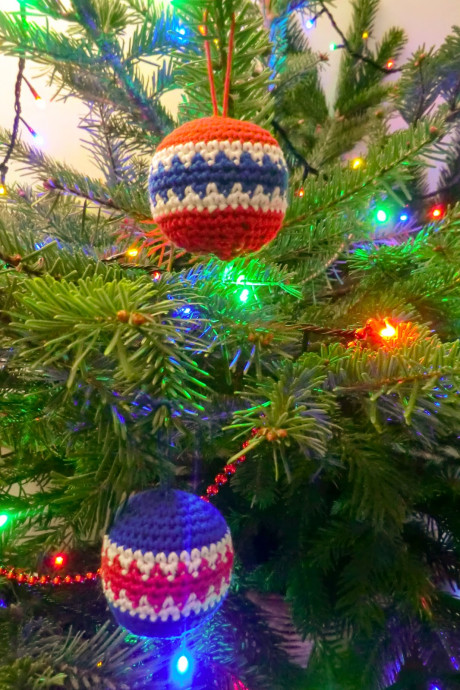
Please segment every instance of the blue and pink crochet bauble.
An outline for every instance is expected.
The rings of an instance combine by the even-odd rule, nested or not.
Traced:
[[[288,179],[286,163],[280,146],[269,132],[257,125],[225,117],[214,116],[188,122],[173,131],[159,145],[152,161],[149,177],[149,188],[152,216],[166,237],[180,247],[194,253],[212,253],[225,260],[258,250],[276,236],[281,227],[287,206],[286,195]]]
[[[134,496],[123,510],[103,542],[101,570],[102,586],[111,610],[118,623],[136,635],[151,637],[175,637],[197,626],[215,612],[227,594],[230,584],[234,555],[230,531],[223,517],[215,507],[194,495],[178,490],[150,490]]]

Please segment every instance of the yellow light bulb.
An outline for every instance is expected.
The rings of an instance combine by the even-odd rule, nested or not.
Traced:
[[[379,335],[383,338],[391,338],[395,337],[396,333],[396,329],[389,323],[387,319],[384,319],[385,324],[385,328],[381,329],[379,333]]]
[[[352,161],[352,168],[355,169],[362,167],[363,163],[363,159],[361,158],[357,158]]]
[[[138,249],[134,248],[127,250],[126,254],[131,257],[134,257],[138,255],[139,251]]]
[[[0,183],[0,196],[5,196],[7,192],[5,185],[2,183]]]
[[[38,108],[43,110],[44,109],[46,108],[46,103],[44,100],[44,99],[37,95],[36,99],[35,97],[35,102]]]
[[[364,33],[363,31],[362,38],[365,40],[369,38],[369,34],[366,30]]]

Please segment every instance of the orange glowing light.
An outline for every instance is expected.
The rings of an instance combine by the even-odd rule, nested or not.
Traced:
[[[441,218],[443,214],[443,210],[442,208],[438,206],[439,207],[434,207],[431,211],[431,215],[433,219],[437,219]]]
[[[392,70],[394,66],[394,61],[393,59],[389,59],[386,64],[387,69]]]
[[[383,338],[391,338],[395,337],[396,333],[396,329],[389,323],[387,319],[385,319],[385,328],[384,328],[379,331],[379,335]]]
[[[304,190],[305,189],[301,188],[296,192],[296,196],[301,197],[305,196],[304,195]]]
[[[64,556],[62,555],[57,555],[54,559],[54,563],[55,567],[61,567],[64,563]]]
[[[205,36],[207,34],[206,27],[205,25],[200,25],[199,24],[198,29],[201,35]]]

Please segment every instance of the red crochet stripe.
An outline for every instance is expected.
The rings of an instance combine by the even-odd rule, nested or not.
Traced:
[[[202,142],[207,142],[215,140],[220,141],[235,141],[257,143],[273,145],[279,145],[275,138],[266,130],[256,124],[242,121],[226,117],[208,117],[188,122],[171,132],[157,147],[157,151],[176,145],[191,142],[195,143]]]
[[[176,212],[160,218],[157,222],[164,235],[180,247],[192,253],[212,252],[223,260],[229,260],[244,253],[257,251],[265,244],[274,239],[282,225],[284,213],[276,211],[264,211],[251,208],[238,207],[234,209],[230,207],[223,210],[217,210],[210,212],[206,209],[199,211],[195,209]]]
[[[225,557],[219,553],[215,562],[215,568],[209,567],[207,559],[202,558],[198,571],[198,575],[194,577],[188,570],[187,564],[179,562],[174,580],[170,581],[167,576],[163,574],[160,564],[154,565],[147,580],[143,580],[135,559],[131,562],[127,574],[123,574],[118,555],[114,558],[112,565],[108,564],[107,549],[102,553],[101,576],[104,584],[110,588],[114,595],[114,604],[119,598],[121,589],[125,590],[127,596],[135,608],[139,608],[140,597],[145,596],[157,615],[161,610],[165,599],[171,596],[177,609],[182,610],[191,593],[195,593],[197,600],[204,604],[211,585],[216,593],[220,592],[222,580],[229,584],[231,577],[234,555],[230,544],[226,550]]]

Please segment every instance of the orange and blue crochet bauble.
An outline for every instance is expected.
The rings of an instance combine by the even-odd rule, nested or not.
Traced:
[[[252,123],[216,116],[187,122],[167,136],[159,146],[152,160],[149,178],[149,189],[153,220],[158,224],[165,236],[180,247],[194,253],[213,253],[222,259],[228,260],[245,253],[257,251],[276,236],[281,227],[286,208],[287,168],[281,148],[268,131]]]
[[[214,108],[214,116],[187,122],[168,135],[159,145],[152,161],[148,184],[153,218],[167,238],[183,249],[193,253],[212,253],[225,260],[258,250],[276,236],[281,227],[287,205],[286,194],[288,179],[286,162],[278,142],[268,131],[255,124],[226,117],[231,65],[231,44],[229,44],[229,58],[224,99],[223,116],[218,115],[213,81],[210,75],[211,92]],[[207,54],[209,59],[209,46],[206,42]]]

